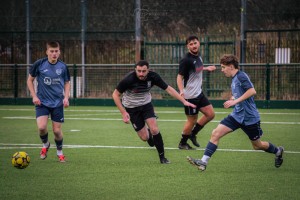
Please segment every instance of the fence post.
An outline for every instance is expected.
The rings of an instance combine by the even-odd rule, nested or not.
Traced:
[[[209,36],[205,36],[204,40],[205,48],[204,46],[205,49],[204,50],[205,54],[204,59],[204,63],[206,63],[210,62],[209,59]]]
[[[265,96],[266,100],[266,108],[269,108],[270,104],[269,106],[270,102],[270,65],[268,62],[266,65],[266,98]]]
[[[210,62],[209,59],[209,36],[205,36],[205,41],[204,39],[205,46],[205,50],[204,48],[205,54],[204,59],[204,63],[208,63]],[[207,73],[206,76],[206,82],[205,87],[207,92],[207,96],[209,97],[211,92],[210,91],[210,73]]]
[[[18,75],[17,64],[15,64],[14,67],[14,95],[15,101],[18,96]]]
[[[73,92],[72,90],[73,94],[73,99],[75,99],[76,101],[77,95],[77,68],[76,64],[74,64],[73,73]]]

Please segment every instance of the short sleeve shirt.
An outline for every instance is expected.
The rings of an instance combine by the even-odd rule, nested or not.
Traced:
[[[202,92],[202,87],[203,71],[204,67],[203,62],[201,56],[196,56],[190,53],[187,53],[185,57],[179,62],[179,70],[178,74],[182,75],[184,79],[184,95],[185,99],[192,99],[198,97]]]
[[[42,58],[44,59],[37,60],[30,68],[29,72],[32,77],[36,77],[37,83],[37,95],[43,105],[47,106],[52,108],[60,106],[63,104],[64,92],[64,88],[65,82],[70,81],[70,76],[69,71],[65,63],[59,60],[55,64],[51,64],[48,60],[48,58]]]
[[[145,80],[141,80],[136,76],[136,72],[134,71],[128,74],[124,79],[120,81],[116,88],[120,93],[123,93],[122,99],[122,103],[125,107],[130,108],[132,108],[144,105],[151,102],[151,96],[150,92],[151,88],[155,85],[164,90],[166,90],[168,86],[168,85],[156,72],[150,71],[149,72],[146,79]]]
[[[241,124],[246,125],[251,125],[256,123],[260,120],[260,116],[255,103],[254,98],[253,96],[235,105],[233,112],[230,114],[235,120]],[[232,78],[232,82],[231,87],[233,97],[236,99],[243,95],[248,89],[253,88],[253,85],[248,76],[245,72],[239,71],[238,71],[236,75]]]

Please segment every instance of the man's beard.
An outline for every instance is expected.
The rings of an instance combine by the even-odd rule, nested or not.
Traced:
[[[198,55],[198,50],[191,50],[191,53],[197,55]]]

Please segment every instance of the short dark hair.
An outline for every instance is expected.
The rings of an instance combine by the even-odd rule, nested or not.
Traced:
[[[137,62],[135,66],[135,67],[139,66],[143,66],[146,65],[147,67],[148,69],[149,67],[149,65],[148,61],[144,60],[141,60]]]
[[[56,47],[60,48],[60,46],[59,42],[55,41],[48,41],[46,45],[47,49],[51,47],[52,48],[58,48]]]
[[[186,40],[186,45],[191,41],[196,39],[197,40],[199,41],[198,37],[194,35],[189,36]]]
[[[226,65],[230,65],[232,64],[236,70],[237,69],[239,68],[239,64],[238,59],[235,55],[229,54],[224,54],[222,58],[220,60],[220,64]]]

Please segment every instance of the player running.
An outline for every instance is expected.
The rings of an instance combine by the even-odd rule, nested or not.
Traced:
[[[233,112],[221,121],[219,125],[212,132],[211,138],[206,147],[203,157],[200,159],[195,159],[188,156],[187,158],[190,163],[196,165],[199,169],[203,171],[205,170],[209,160],[215,152],[217,150],[218,144],[221,138],[229,133],[234,131],[240,128],[245,132],[250,140],[252,145],[255,150],[262,150],[269,153],[275,154],[275,167],[279,168],[283,162],[283,157],[284,147],[277,147],[270,142],[262,141],[260,139],[263,134],[263,132],[260,126],[260,116],[255,104],[254,99],[254,95],[257,95],[253,85],[248,76],[245,72],[239,70],[239,65],[237,57],[233,55],[226,55],[221,58],[220,62],[222,71],[226,77],[232,78],[231,88],[232,94],[232,98],[224,103],[224,108],[229,108],[234,106]]]
[[[155,85],[159,87],[169,93],[170,95],[179,100],[186,106],[194,107],[196,106],[188,102],[173,88],[166,83],[157,73],[149,70],[149,63],[144,60],[140,60],[135,66],[135,70],[131,72],[122,80],[119,83],[114,91],[112,96],[116,105],[121,113],[124,123],[128,123],[131,121],[132,125],[134,129],[137,133],[141,140],[148,141],[149,146],[155,146],[158,152],[160,161],[163,164],[167,164],[171,162],[165,157],[164,145],[163,141],[162,136],[158,127],[153,105],[151,102],[152,98],[150,92],[151,88]],[[122,103],[120,98],[122,94]]]

